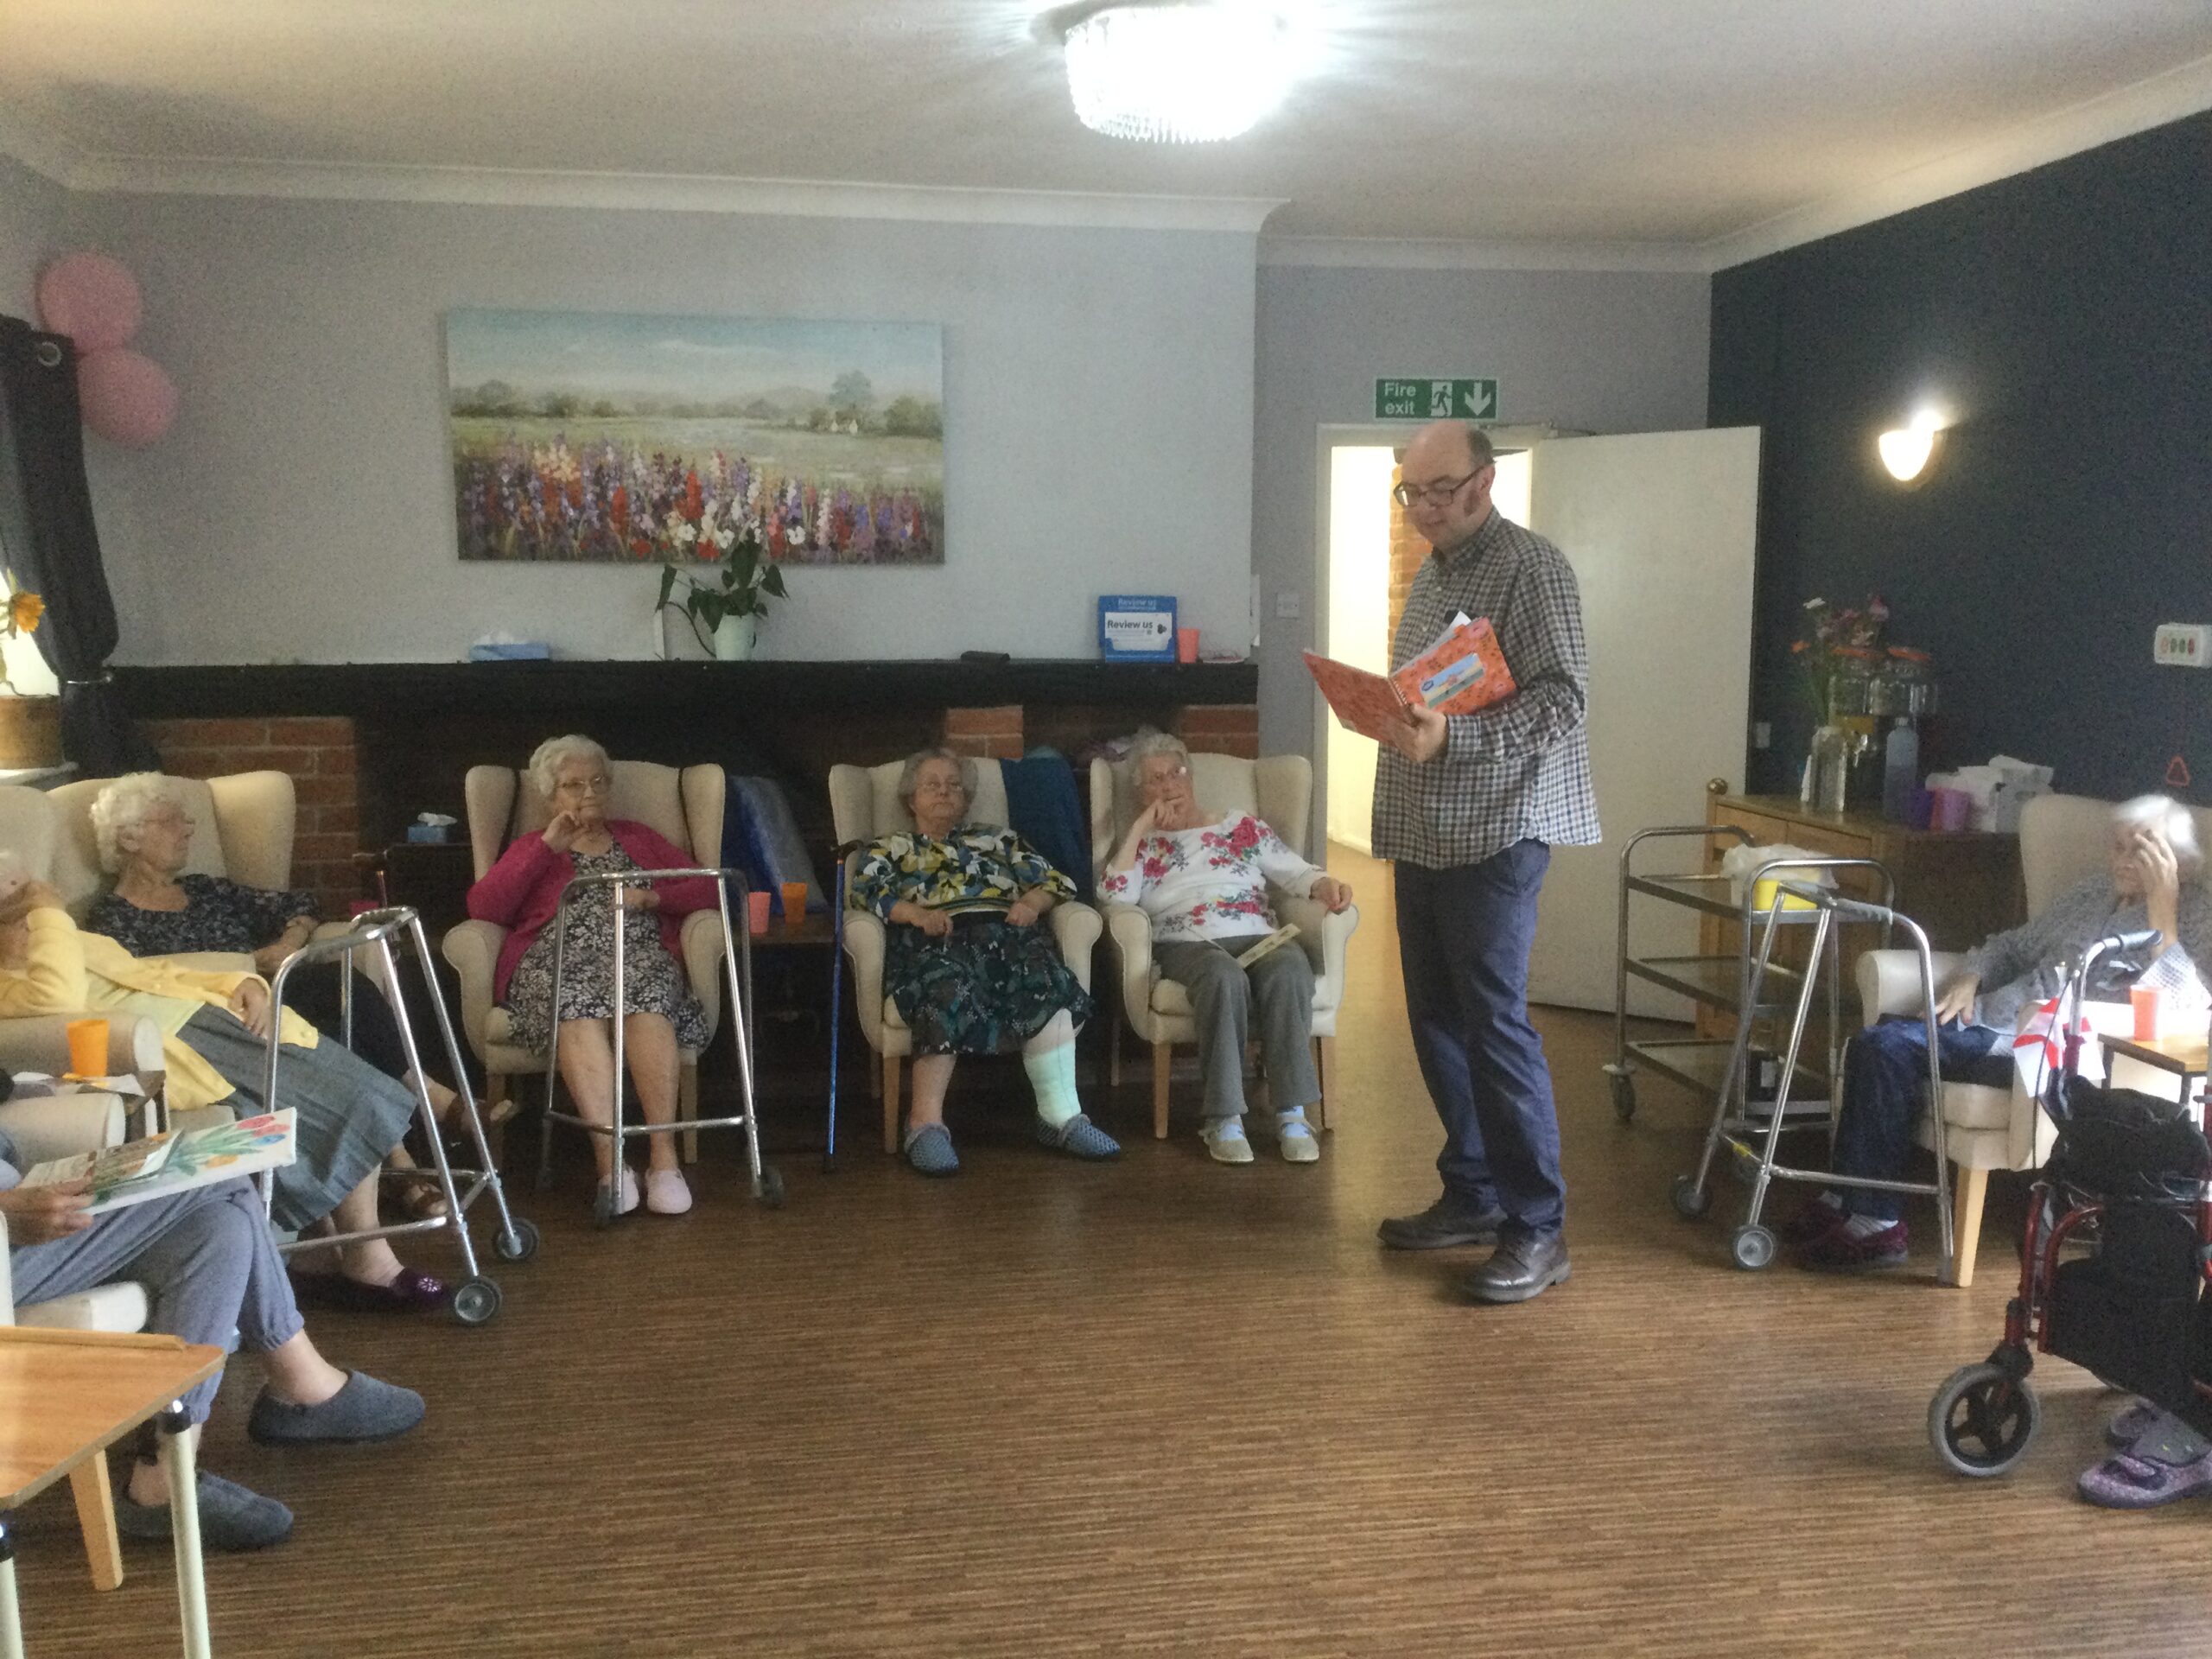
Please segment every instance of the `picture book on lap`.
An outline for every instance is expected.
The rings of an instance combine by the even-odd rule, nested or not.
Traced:
[[[40,1162],[23,1174],[22,1187],[65,1183],[90,1175],[93,1184],[89,1214],[118,1209],[220,1181],[290,1165],[296,1158],[296,1112],[289,1108],[188,1133],[171,1131],[99,1151]]]

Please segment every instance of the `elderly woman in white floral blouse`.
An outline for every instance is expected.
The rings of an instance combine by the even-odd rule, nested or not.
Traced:
[[[1321,1096],[1310,1043],[1314,975],[1306,953],[1294,944],[1268,952],[1247,967],[1237,957],[1274,931],[1277,923],[1266,898],[1269,881],[1338,913],[1352,903],[1351,888],[1305,861],[1261,820],[1241,811],[1207,822],[1195,800],[1188,752],[1179,740],[1156,733],[1139,741],[1132,756],[1141,810],[1107,866],[1098,890],[1103,899],[1141,906],[1151,918],[1155,957],[1163,976],[1185,986],[1195,1014],[1205,1099],[1202,1136],[1213,1160],[1224,1163],[1249,1164],[1253,1154],[1244,1131],[1243,1056],[1255,1010],[1281,1154],[1290,1162],[1315,1162],[1320,1152],[1304,1111]]]

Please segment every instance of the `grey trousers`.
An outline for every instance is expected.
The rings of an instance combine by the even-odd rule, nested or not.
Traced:
[[[1156,942],[1154,955],[1163,976],[1185,986],[1195,1014],[1205,1098],[1203,1112],[1208,1118],[1240,1116],[1244,1113],[1243,1061],[1252,1014],[1257,1013],[1262,1059],[1273,1105],[1277,1111],[1304,1108],[1321,1097],[1310,1045],[1314,976],[1310,962],[1297,943],[1286,944],[1246,970],[1235,961],[1235,955],[1267,936],[1262,932],[1218,941]]]
[[[9,1260],[19,1306],[72,1294],[118,1280],[143,1284],[149,1300],[149,1330],[228,1349],[234,1332],[248,1351],[268,1351],[296,1336],[304,1326],[255,1186],[241,1178],[102,1214],[89,1229],[69,1236],[14,1249]],[[206,1421],[220,1377],[197,1387],[183,1402],[193,1422]]]

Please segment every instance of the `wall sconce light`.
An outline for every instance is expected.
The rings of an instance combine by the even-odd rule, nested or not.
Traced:
[[[1910,426],[1881,433],[1878,439],[1878,453],[1884,467],[1897,482],[1910,486],[1923,481],[1927,468],[1940,445],[1944,423],[1941,416],[1929,410],[1916,414]]]

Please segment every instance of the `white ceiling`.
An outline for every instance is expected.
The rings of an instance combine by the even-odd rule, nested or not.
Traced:
[[[0,139],[26,159],[83,188],[241,188],[348,195],[469,189],[530,200],[549,175],[817,181],[1142,198],[1239,199],[1272,238],[1377,238],[1669,251],[1759,252],[2212,105],[2212,4],[2206,0],[1303,0],[1310,67],[1282,110],[1239,141],[1182,149],[1132,145],[1089,134],[1071,117],[1056,49],[1035,38],[1038,0],[0,0]]]

